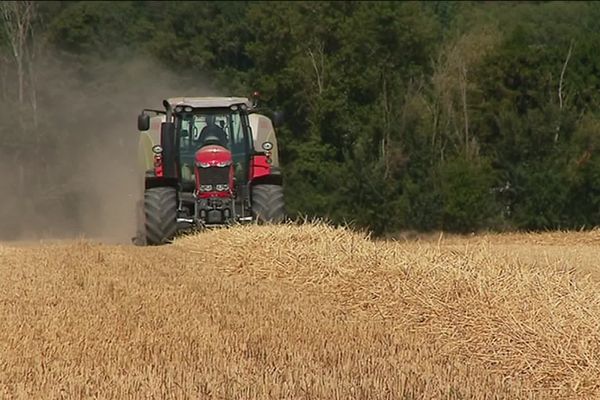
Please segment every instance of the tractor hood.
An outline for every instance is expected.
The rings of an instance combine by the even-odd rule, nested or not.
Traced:
[[[234,181],[234,169],[231,152],[227,149],[219,145],[207,145],[199,149],[195,154],[196,196],[201,199],[214,198],[229,198],[233,195]]]
[[[200,168],[217,167],[224,167],[232,164],[232,156],[230,151],[224,147],[217,145],[209,145],[201,148],[196,152],[195,156],[195,160],[196,166]]]

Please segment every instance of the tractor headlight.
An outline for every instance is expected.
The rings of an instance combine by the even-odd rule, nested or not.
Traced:
[[[199,168],[206,168],[210,167],[210,164],[208,163],[200,162],[196,164]]]
[[[220,184],[216,185],[216,190],[219,191],[227,191],[229,190],[229,186],[226,184]]]
[[[200,192],[209,192],[213,190],[213,186],[211,185],[200,185]]]
[[[161,154],[163,150],[161,146],[157,144],[152,147],[152,152],[155,154]]]
[[[265,151],[269,151],[273,149],[273,143],[266,141],[267,142],[263,142],[262,147]]]

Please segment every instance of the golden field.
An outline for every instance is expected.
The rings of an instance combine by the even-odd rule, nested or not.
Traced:
[[[173,245],[150,248],[102,244],[86,241],[0,246],[0,399],[457,399],[600,398],[600,232],[491,235],[464,237],[442,235],[419,240],[373,241],[361,233],[316,224],[300,226],[249,226],[218,230],[178,239]]]

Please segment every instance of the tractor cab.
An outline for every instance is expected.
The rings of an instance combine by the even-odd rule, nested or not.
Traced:
[[[253,104],[245,98],[176,98],[163,101],[164,110],[144,109],[138,118],[138,129],[142,132],[140,146],[145,172],[145,190],[143,234],[145,241],[151,244],[166,243],[180,230],[249,221],[277,221],[283,219],[283,202],[282,181],[278,163],[277,147],[273,124],[269,118],[258,113]],[[152,124],[149,113],[155,114]]]
[[[182,184],[187,191],[191,191],[190,186],[195,184],[196,176],[195,168],[197,163],[197,153],[204,147],[207,154],[216,154],[214,145],[230,152],[237,183],[245,186],[250,177],[249,171],[252,147],[252,137],[249,126],[247,115],[243,115],[240,110],[233,110],[229,109],[201,109],[184,112],[174,112],[175,134],[179,133],[179,145],[180,155],[179,166],[181,170]]]

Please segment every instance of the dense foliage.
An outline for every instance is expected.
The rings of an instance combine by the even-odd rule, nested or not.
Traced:
[[[267,105],[285,111],[286,122],[280,133],[288,207],[293,215],[319,216],[369,227],[378,234],[407,229],[442,229],[462,232],[480,229],[544,229],[593,227],[600,222],[600,115],[598,107],[600,98],[600,4],[593,2],[280,2],[123,2],[53,2],[36,4],[36,42],[60,51],[85,72],[98,60],[147,57],[183,77],[210,81],[211,90],[221,94],[246,95],[259,89]]]

